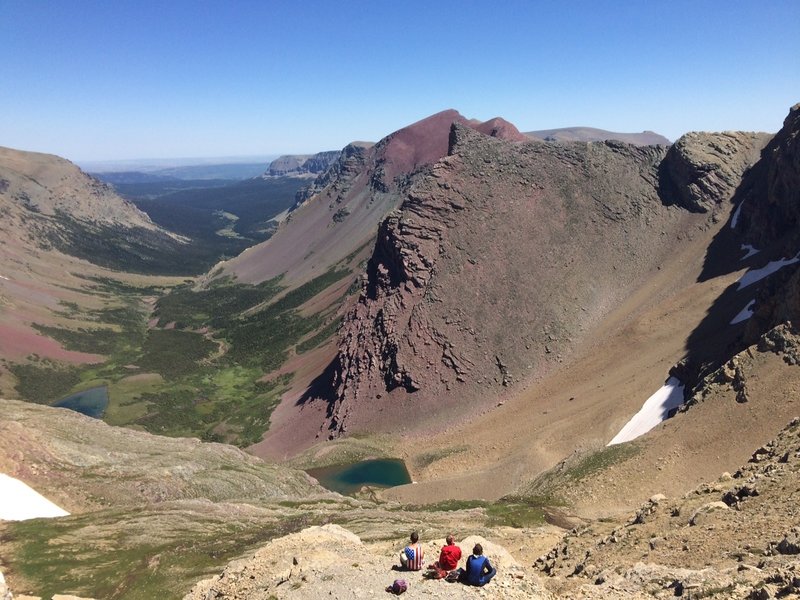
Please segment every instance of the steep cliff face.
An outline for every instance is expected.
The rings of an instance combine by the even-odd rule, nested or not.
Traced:
[[[364,167],[367,159],[367,152],[374,144],[366,142],[353,142],[345,147],[327,169],[319,173],[312,183],[308,186],[300,189],[295,196],[295,208],[299,207],[304,201],[325,190],[329,185],[334,186],[335,190],[343,200],[343,195],[350,187],[353,180]]]
[[[764,149],[758,163],[753,167],[745,178],[736,199],[741,209],[736,229],[750,242],[761,249],[781,238],[786,238],[787,251],[798,250],[795,246],[800,237],[798,226],[800,219],[800,104],[796,104],[790,111],[781,129]]]
[[[374,145],[355,143],[346,147],[337,161],[327,172],[318,178],[310,190],[299,197],[299,203],[270,240],[221,265],[208,278],[232,276],[241,282],[256,283],[280,276],[282,286],[296,288],[333,269],[361,275],[373,248],[380,223],[400,204],[415,181],[426,176],[432,165],[449,151],[451,126],[454,122],[477,128],[485,124],[466,119],[454,110],[447,110],[417,122],[391,134]],[[320,369],[309,376],[311,370],[296,366],[307,358],[302,355],[292,364],[309,379],[295,378],[293,389],[285,395],[280,407],[273,414],[270,427],[262,442],[250,449],[260,455],[285,455],[287,451],[295,452],[313,443],[325,418],[324,407],[305,401],[317,393],[327,396],[327,389],[320,391],[335,351],[332,346],[320,349],[327,354],[313,366]],[[347,312],[356,297],[345,288],[322,290],[305,304],[336,319]],[[486,124],[487,132],[500,137],[518,137],[515,126],[496,119]]]
[[[793,331],[800,323],[800,270],[794,260],[800,256],[800,103],[791,108],[782,128],[764,149],[760,159],[747,174],[734,200],[737,204],[738,216],[735,229],[750,246],[760,249],[765,258],[786,263],[782,268],[764,280],[752,306],[753,316],[748,322],[743,335],[743,345],[752,344],[768,331],[788,322]]]
[[[686,135],[675,147],[630,145],[620,142],[511,144],[490,139],[456,123],[450,133],[450,155],[434,165],[431,175],[414,183],[402,205],[381,224],[362,296],[342,327],[330,427],[334,436],[343,431],[380,427],[387,415],[422,422],[450,409],[496,402],[505,388],[551,371],[579,345],[585,334],[672,255],[690,230],[707,231],[727,204],[744,171],[755,161],[767,135],[742,133]],[[711,211],[707,216],[689,214]]]
[[[456,123],[450,135],[450,155],[434,165],[430,175],[415,182],[402,205],[381,224],[361,298],[342,326],[336,379],[337,399],[331,410],[332,433],[391,425],[394,416],[410,423],[459,407],[468,408],[487,396],[494,400],[516,381],[547,372],[570,352],[588,327],[595,323],[671,250],[686,212],[662,203],[658,193],[658,167],[666,152],[666,147],[637,147],[617,142],[590,144],[513,144],[484,136]]]
[[[339,151],[325,151],[310,155],[285,155],[278,158],[271,162],[266,172],[262,177],[281,177],[285,176],[302,177],[314,177],[324,172],[336,162],[340,153]]]

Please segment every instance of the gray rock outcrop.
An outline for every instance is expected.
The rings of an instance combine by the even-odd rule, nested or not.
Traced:
[[[349,190],[352,180],[359,174],[366,164],[366,154],[368,149],[372,147],[372,143],[354,142],[342,149],[330,163],[326,169],[319,171],[317,176],[311,184],[300,189],[295,196],[295,207],[299,206],[306,200],[326,189],[330,184],[333,192],[337,193],[337,198],[344,198],[344,194]]]
[[[286,176],[309,177],[315,176],[325,172],[338,158],[341,152],[337,151],[325,151],[310,155],[285,155],[278,158],[271,162],[263,177],[282,177]]]
[[[744,171],[758,160],[758,153],[770,138],[770,134],[737,132],[711,133],[692,132],[684,135],[671,146],[662,164],[662,188],[665,201],[678,204],[694,212],[709,212],[730,199],[740,182]]]

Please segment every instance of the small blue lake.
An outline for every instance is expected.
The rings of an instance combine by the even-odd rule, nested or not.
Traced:
[[[108,390],[107,386],[97,386],[68,396],[60,400],[52,405],[55,407],[67,408],[88,416],[98,419],[102,417],[108,405]]]
[[[399,459],[376,459],[349,464],[308,470],[307,473],[319,481],[322,486],[330,490],[346,495],[352,494],[360,490],[363,486],[390,487],[411,483],[411,478],[404,462]]]

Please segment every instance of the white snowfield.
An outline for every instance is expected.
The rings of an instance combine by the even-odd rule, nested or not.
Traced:
[[[745,260],[750,257],[758,253],[760,249],[757,249],[753,246],[749,244],[741,244],[741,249],[747,252],[740,260]]]
[[[49,518],[69,515],[70,514],[31,488],[23,482],[4,474],[0,473],[0,520],[18,521],[36,518]]]
[[[734,318],[730,323],[730,325],[734,325],[747,320],[753,316],[754,312],[755,300],[751,300]]]
[[[784,267],[795,263],[800,262],[800,253],[791,258],[772,261],[765,266],[759,269],[754,269],[747,272],[739,279],[737,291],[761,280]]]
[[[731,229],[736,229],[738,222],[743,202],[737,206],[731,219],[730,225]]]
[[[643,406],[607,445],[608,446],[630,441],[646,433],[663,421],[669,416],[670,411],[681,405],[684,400],[684,386],[676,377],[670,377],[662,387],[646,400]]]

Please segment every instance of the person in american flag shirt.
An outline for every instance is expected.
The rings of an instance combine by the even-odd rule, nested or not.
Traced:
[[[400,558],[401,566],[404,570],[417,571],[422,569],[424,557],[422,546],[419,542],[419,533],[415,531],[410,534],[410,542],[400,553]]]

